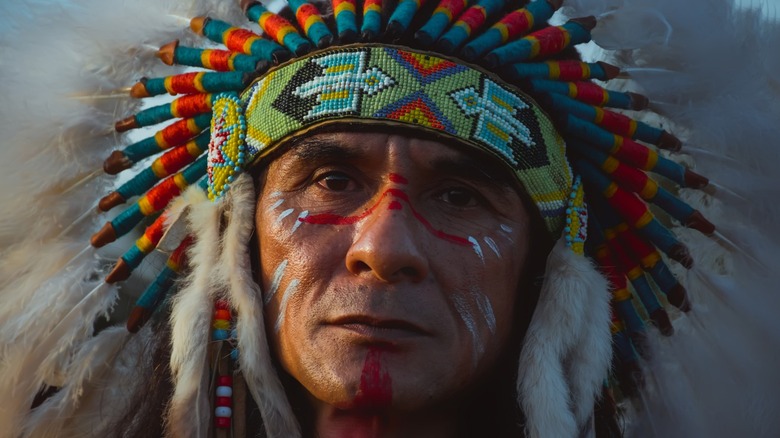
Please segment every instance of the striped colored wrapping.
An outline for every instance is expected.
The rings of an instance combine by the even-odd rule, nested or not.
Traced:
[[[422,44],[426,46],[431,44],[440,37],[455,18],[459,16],[462,11],[466,8],[469,0],[441,0],[427,22],[416,32],[415,37]]]
[[[579,166],[585,162],[579,161],[577,166],[586,185],[595,192],[603,195],[603,200],[597,196],[589,196],[589,203],[594,209],[599,217],[605,216],[605,212],[613,210],[626,220],[630,226],[646,239],[672,258],[679,261],[688,255],[680,253],[681,244],[673,233],[661,224],[649,210],[644,202],[635,195],[621,188],[598,171],[591,172],[587,166]]]
[[[258,35],[248,30],[240,28],[234,27],[227,23],[219,20],[208,18],[200,17],[192,20],[191,26],[195,32],[200,34],[215,42],[222,44],[232,51],[254,56],[263,60],[271,61],[280,55],[285,51],[283,47],[276,43],[262,38]]]
[[[508,14],[479,36],[464,46],[463,54],[466,59],[472,60],[476,59],[491,50],[521,35],[525,35],[529,31],[538,23],[546,23],[552,16],[555,10],[551,4],[545,0],[537,0],[530,3],[524,8],[519,9]]]
[[[201,114],[210,113],[214,95],[210,93],[202,94],[185,95],[176,99],[170,103],[156,106],[141,111],[134,116],[135,123],[137,127],[151,126],[174,118],[189,118]]]
[[[288,49],[297,55],[301,55],[311,50],[311,45],[309,41],[300,35],[295,27],[288,21],[282,17],[268,10],[259,3],[253,3],[246,11],[246,15],[250,20],[258,23],[263,31],[278,43],[283,45]]]
[[[533,91],[566,96],[591,105],[625,109],[631,109],[634,105],[632,94],[607,90],[596,84],[589,82],[582,81],[564,82],[542,79],[531,79],[529,82],[530,87]]]
[[[616,182],[625,188],[639,195],[646,201],[651,202],[666,211],[670,216],[684,224],[688,222],[689,218],[694,214],[695,210],[685,202],[676,197],[660,186],[642,171],[628,165],[600,151],[591,150],[586,157],[589,161],[598,166]],[[581,163],[581,167],[587,164]]]
[[[604,80],[605,81],[613,78],[618,72],[617,68],[602,62],[592,63],[586,63],[579,61],[570,61],[549,61],[537,63],[517,63],[508,65],[501,68],[500,72],[510,80],[515,81],[526,78],[549,79],[564,81],[576,81],[592,79]]]
[[[571,46],[590,41],[591,37],[588,26],[579,21],[572,20],[561,26],[544,28],[525,37],[492,50],[485,56],[485,60],[488,65],[496,67],[537,58],[556,54]]]
[[[122,152],[133,163],[169,148],[181,145],[192,139],[197,135],[210,126],[211,114],[201,114],[193,118],[181,119],[159,131],[153,136],[127,146]]]
[[[570,113],[581,119],[594,123],[615,134],[652,144],[656,144],[660,142],[664,131],[633,119],[622,114],[607,110],[575,100],[562,94],[554,93],[549,93],[549,99],[554,109],[564,113]]]
[[[355,0],[332,0],[334,18],[339,39],[344,42],[353,41],[357,36],[358,31],[356,21],[356,5]]]
[[[175,174],[165,179],[150,190],[134,204],[111,221],[111,225],[117,237],[123,236],[133,229],[145,217],[160,211],[167,206],[172,199],[180,194],[183,190],[206,174],[206,167],[207,157],[205,154],[181,172]]]
[[[400,36],[409,26],[417,11],[424,2],[426,0],[400,0],[397,6],[389,18],[386,32],[392,36]]]
[[[179,46],[174,49],[174,62],[179,65],[182,65],[205,68],[217,71],[254,71],[261,59],[256,57],[251,56],[226,50],[212,49],[202,49]]]
[[[165,266],[155,279],[153,283],[149,285],[137,300],[126,325],[129,332],[134,333],[138,331],[144,323],[148,320],[152,313],[165,299],[167,294],[172,287],[175,279],[178,273],[185,262],[187,248],[191,245],[193,240],[191,236],[187,236],[176,248],[168,259]]]
[[[481,29],[487,20],[487,18],[496,14],[503,8],[504,4],[503,0],[480,0],[477,4],[468,8],[458,19],[453,25],[437,42],[437,47],[445,53],[452,53],[462,45],[473,34]]]
[[[317,7],[310,3],[300,0],[289,0],[288,3],[293,12],[300,27],[311,41],[315,43],[318,47],[322,47],[326,46],[332,42],[333,36],[324,21]]]
[[[569,114],[566,120],[566,132],[573,135],[628,164],[640,169],[653,172],[670,179],[681,186],[685,186],[685,169],[680,165],[659,155],[654,151],[645,146],[626,138],[609,132],[591,123]],[[579,148],[587,155],[587,149],[593,149],[581,142],[571,141],[572,146]]]
[[[236,70],[235,72],[192,72],[160,78],[142,79],[134,88],[141,86],[143,87],[146,95],[138,95],[135,97],[141,97],[154,96],[168,93],[173,95],[182,94],[210,93],[237,90],[241,90],[247,86],[254,76],[253,74]]]
[[[126,200],[134,196],[140,196],[148,190],[161,179],[170,175],[178,171],[188,164],[192,162],[206,150],[210,139],[210,132],[207,130],[200,134],[194,139],[182,145],[176,147],[168,151],[154,161],[151,166],[143,170],[133,178],[122,185],[116,191]]]

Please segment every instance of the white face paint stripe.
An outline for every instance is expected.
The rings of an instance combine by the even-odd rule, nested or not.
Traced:
[[[479,292],[473,292],[474,297],[478,307],[483,316],[484,317],[489,329],[493,333],[495,333],[497,328],[497,323],[490,300],[487,296]]]
[[[284,201],[284,199],[280,199],[278,200],[268,208],[268,211],[274,210],[275,209],[281,205]]]
[[[283,219],[292,213],[293,213],[294,209],[290,208],[291,209],[284,210],[277,218],[275,222],[275,224],[279,224]]]
[[[484,263],[484,256],[481,247],[478,242],[474,237],[470,236],[469,235],[468,239],[477,255],[479,256],[483,263]]]
[[[292,228],[291,233],[295,232],[302,222],[301,219],[307,217],[310,211],[306,210],[299,214]]]
[[[504,231],[508,233],[510,233],[514,230],[512,228],[507,225],[503,224],[500,224],[500,228]]]
[[[472,337],[473,345],[473,364],[476,368],[478,357],[484,351],[484,347],[481,342],[478,336],[478,333],[475,321],[471,312],[471,308],[466,301],[465,297],[459,294],[455,294],[451,298],[455,308]]]
[[[490,237],[487,236],[483,238],[485,242],[491,250],[495,253],[497,257],[501,258],[501,255],[498,247],[495,241]]]
[[[282,192],[280,191],[273,191],[269,196],[269,197],[274,198],[278,197],[282,195]]]
[[[282,299],[280,306],[279,313],[275,326],[275,331],[278,333],[284,321],[286,310],[287,305],[289,300],[295,293],[300,280],[293,279],[284,291]]]
[[[285,270],[288,263],[287,258],[279,264],[274,273],[270,287],[267,293],[264,298],[264,304],[267,305],[271,300],[278,289]]]

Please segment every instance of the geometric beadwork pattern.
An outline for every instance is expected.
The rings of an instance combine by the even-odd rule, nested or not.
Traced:
[[[446,57],[394,46],[362,44],[335,47],[306,55],[275,67],[248,88],[241,97],[246,117],[246,167],[251,166],[287,139],[302,131],[356,120],[387,126],[411,126],[486,152],[500,159],[515,173],[534,202],[552,235],[559,236],[564,226],[563,214],[571,190],[572,174],[565,156],[565,145],[549,119],[528,96],[512,86],[499,84],[499,80],[487,71]]]
[[[365,94],[374,94],[394,84],[393,79],[376,68],[366,69],[367,52],[341,52],[317,58],[312,61],[323,67],[322,75],[316,77],[297,87],[293,93],[299,97],[304,97],[316,96],[317,104],[303,118],[309,120],[325,115],[357,112],[361,96]]]
[[[581,182],[581,178],[578,175],[575,180],[570,194],[566,211],[566,224],[564,228],[564,234],[567,246],[573,251],[578,254],[584,254],[584,245],[587,238],[588,209],[586,205],[583,186]]]
[[[534,146],[529,129],[518,117],[518,112],[529,107],[522,99],[488,78],[484,78],[482,92],[479,92],[472,87],[454,92],[451,96],[462,110],[466,116],[476,118],[473,137],[491,147],[505,157],[513,166],[517,166],[517,161],[514,157],[510,145],[515,141],[529,147]]]
[[[247,147],[244,141],[246,129],[246,122],[243,109],[236,93],[223,93],[218,95],[213,106],[213,115],[211,125],[211,139],[208,147],[207,174],[209,185],[208,196],[212,199],[222,196],[233,180],[245,167],[247,152]]]

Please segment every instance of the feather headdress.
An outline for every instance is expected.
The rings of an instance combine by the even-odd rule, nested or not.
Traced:
[[[257,158],[298,130],[343,117],[314,107],[294,123],[258,133],[253,114],[273,118],[267,100],[286,92],[280,77],[296,78],[297,66],[366,52],[373,58],[388,55],[382,70],[366,65],[353,92],[375,94],[393,77],[381,75],[409,70],[424,84],[432,70],[441,77],[465,71],[476,78],[466,93],[449,93],[461,110],[435,112],[445,103],[413,90],[386,106],[417,96],[434,117],[412,124],[493,153],[510,163],[519,156],[511,141],[521,137],[518,107],[541,104],[556,126],[545,131],[546,116],[534,115],[543,128],[531,134],[547,139],[563,134],[567,150],[542,152],[559,160],[547,170],[552,184],[518,171],[554,239],[561,238],[548,261],[547,279],[520,358],[517,401],[527,415],[529,436],[573,436],[585,427],[612,362],[612,385],[630,397],[639,391],[647,396],[625,404],[632,432],[641,435],[745,433],[768,435],[780,429],[772,414],[780,403],[770,390],[780,377],[770,367],[779,358],[780,328],[770,314],[779,302],[771,287],[778,271],[772,254],[780,243],[772,232],[777,220],[776,147],[777,85],[769,73],[778,59],[770,54],[778,31],[753,13],[737,11],[729,1],[676,3],[669,1],[566,1],[563,12],[576,18],[556,27],[545,25],[561,3],[537,0],[522,6],[494,0],[425,2],[402,0],[397,2],[334,0],[331,15],[311,3],[289,0],[289,14],[276,14],[259,2],[190,1],[2,5],[2,90],[7,103],[0,111],[1,152],[0,283],[0,393],[11,402],[0,404],[0,421],[11,436],[45,436],[61,425],[71,431],[68,418],[94,408],[95,381],[106,381],[139,346],[135,335],[163,302],[171,307],[173,332],[171,366],[176,384],[168,415],[168,433],[201,437],[211,428],[230,427],[230,379],[234,364],[224,352],[240,347],[240,367],[271,436],[296,436],[300,431],[273,368],[265,341],[259,293],[249,274],[246,241],[251,229],[251,185],[241,173]],[[110,328],[95,334],[95,319],[110,315],[118,295],[116,284],[131,277],[155,248],[169,259],[133,307],[126,331]],[[499,140],[463,127],[484,115],[489,99],[505,102],[508,116],[495,123]],[[556,55],[592,37],[613,64],[560,60]],[[147,228],[109,270],[111,242],[141,227]],[[379,109],[370,114],[348,108],[354,118],[410,123],[395,112]],[[129,206],[102,226],[94,210],[110,211],[127,201]],[[36,394],[49,386],[62,389],[31,411]],[[141,103],[138,97],[177,94],[172,102]],[[187,274],[175,296],[168,294],[179,274]],[[437,64],[427,70],[417,57],[431,55]],[[689,169],[695,160],[697,171],[714,177],[712,183]],[[657,127],[659,123],[680,134],[684,141]],[[666,301],[686,313],[667,311]],[[261,111],[251,112],[255,96]],[[433,47],[427,54],[413,47]],[[610,81],[610,90],[595,81]]]

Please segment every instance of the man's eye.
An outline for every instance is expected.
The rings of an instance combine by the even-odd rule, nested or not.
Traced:
[[[471,191],[463,188],[451,188],[441,192],[439,196],[443,201],[456,207],[473,207],[479,204],[478,196]]]
[[[341,172],[337,172],[329,172],[317,178],[316,183],[323,188],[333,191],[346,191],[355,188],[355,182],[347,175]]]

